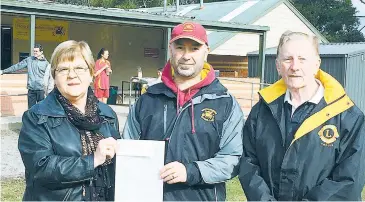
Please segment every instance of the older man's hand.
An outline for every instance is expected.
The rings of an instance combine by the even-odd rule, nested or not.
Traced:
[[[187,174],[186,167],[181,163],[176,161],[167,164],[161,169],[160,174],[161,179],[163,179],[163,181],[169,183],[167,184],[183,183],[187,181]]]

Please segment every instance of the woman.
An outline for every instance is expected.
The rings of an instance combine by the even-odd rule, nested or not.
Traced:
[[[102,102],[106,103],[109,96],[109,76],[112,72],[110,63],[108,60],[109,55],[109,51],[104,48],[102,48],[99,52],[97,58],[97,60],[95,66],[95,75],[94,73],[95,79],[94,86],[95,96]]]
[[[57,45],[51,59],[51,71],[55,84],[54,90],[47,96],[45,100],[24,113],[23,118],[23,124],[19,138],[18,147],[25,167],[26,189],[23,197],[24,201],[64,200],[105,201],[114,199],[114,157],[117,145],[115,138],[120,138],[117,116],[113,110],[107,105],[98,101],[90,87],[93,78],[94,62],[89,46],[85,42],[67,41]]]

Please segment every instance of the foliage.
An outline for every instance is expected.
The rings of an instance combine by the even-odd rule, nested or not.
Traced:
[[[292,0],[292,2],[302,15],[306,18],[331,42],[354,42],[365,41],[364,35],[358,30],[359,24],[359,19],[355,16],[357,11],[355,7],[353,7],[351,0],[310,0],[312,1],[304,0]]]

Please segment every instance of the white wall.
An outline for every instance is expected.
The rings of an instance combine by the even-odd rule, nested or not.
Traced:
[[[253,25],[269,26],[271,30],[267,32],[266,47],[273,47],[278,45],[281,34],[288,30],[302,32],[313,35],[315,34],[283,3],[277,7],[270,12],[253,23]],[[247,52],[256,51],[259,49],[259,35],[249,34],[236,34],[236,35],[213,51],[212,50],[211,54],[224,55],[235,55],[246,56]]]

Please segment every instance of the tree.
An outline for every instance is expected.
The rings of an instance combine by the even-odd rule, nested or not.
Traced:
[[[356,16],[356,8],[354,8],[350,0],[292,0],[293,5],[299,10],[299,12],[307,18],[330,42],[354,42],[365,41],[365,36],[358,30],[359,24],[360,26],[359,20]]]

